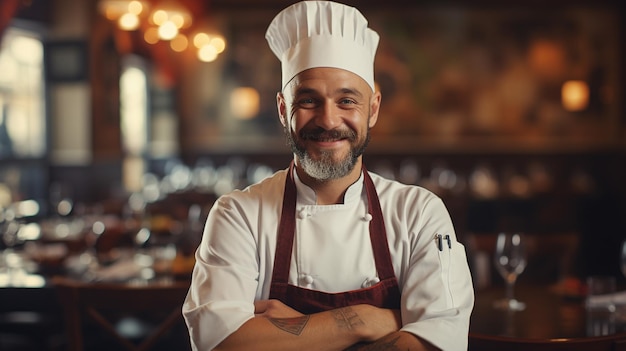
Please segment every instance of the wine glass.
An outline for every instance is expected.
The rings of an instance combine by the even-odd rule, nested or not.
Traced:
[[[514,288],[517,278],[525,269],[527,262],[527,257],[524,236],[519,233],[500,233],[497,238],[496,248],[494,256],[494,261],[496,268],[505,281],[506,285],[506,297],[494,303],[495,308],[512,311],[520,311],[525,309],[525,304],[519,301],[514,298]]]

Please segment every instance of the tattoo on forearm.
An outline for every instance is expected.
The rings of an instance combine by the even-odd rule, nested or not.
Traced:
[[[299,336],[302,332],[308,322],[310,316],[305,316],[293,318],[268,318],[270,322],[280,329],[294,335]]]
[[[356,312],[350,307],[338,308],[340,309],[333,310],[333,316],[339,328],[352,329],[358,325],[363,325],[364,323],[360,318]]]

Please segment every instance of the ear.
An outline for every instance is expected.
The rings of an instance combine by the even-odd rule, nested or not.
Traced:
[[[380,92],[376,90],[373,94],[370,101],[370,110],[369,127],[371,128],[376,124],[379,114],[380,105],[382,97]]]
[[[286,126],[287,122],[287,108],[285,98],[282,92],[278,92],[276,96],[277,106],[277,108],[279,116],[280,121],[283,126]]]

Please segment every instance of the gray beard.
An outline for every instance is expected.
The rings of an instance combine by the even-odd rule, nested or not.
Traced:
[[[351,150],[347,156],[338,162],[333,161],[331,152],[323,152],[321,158],[317,160],[312,159],[308,153],[303,153],[299,158],[300,164],[305,172],[306,173],[313,178],[319,181],[327,181],[341,178],[349,174],[354,169],[358,156],[354,158],[354,154]]]
[[[370,134],[368,129],[366,138],[363,143],[352,146],[348,154],[341,160],[337,162],[333,160],[333,152],[323,152],[320,159],[316,160],[311,158],[311,156],[307,153],[306,148],[298,144],[295,139],[289,128],[285,125],[284,129],[288,145],[299,161],[299,165],[302,167],[306,174],[318,181],[322,182],[341,178],[349,174],[354,168],[359,158],[363,153],[370,140]]]

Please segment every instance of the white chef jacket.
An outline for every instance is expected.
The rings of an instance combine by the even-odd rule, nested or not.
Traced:
[[[261,182],[220,197],[208,215],[202,240],[197,250],[191,285],[183,307],[183,314],[189,330],[193,350],[211,350],[254,315],[254,300],[268,299],[287,170],[282,170]],[[473,288],[464,246],[457,241],[449,214],[441,199],[426,189],[389,180],[370,172],[380,200],[390,253],[401,294],[402,330],[417,335],[443,350],[466,350],[470,316],[474,300]],[[317,205],[314,191],[300,181],[294,171],[297,192],[296,229],[290,269],[289,284],[330,293],[365,288],[378,282],[369,233],[369,219],[363,176],[346,191],[343,204]],[[450,241],[438,239],[438,235],[450,235]]]

